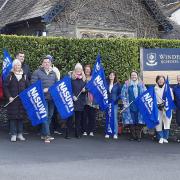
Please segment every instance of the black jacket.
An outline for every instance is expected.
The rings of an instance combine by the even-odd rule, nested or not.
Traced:
[[[73,95],[77,97],[78,95],[85,86],[86,83],[81,79],[72,79],[72,85]],[[85,97],[85,93],[81,93],[81,94],[78,98],[78,100],[74,102],[74,110],[77,111],[83,111],[84,109],[84,108],[86,101]]]
[[[3,84],[4,86],[4,92],[5,96],[7,99],[8,102],[10,97],[15,97],[21,93],[19,92],[21,92],[29,86],[29,82],[24,73],[22,76],[22,78],[19,82],[13,72],[11,72],[9,76],[7,78]],[[21,102],[19,97],[18,97],[11,103],[7,106],[8,116],[8,118],[9,120],[14,119],[12,120],[24,119],[24,118],[26,114],[23,106]]]

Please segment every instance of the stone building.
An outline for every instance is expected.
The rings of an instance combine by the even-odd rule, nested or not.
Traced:
[[[99,38],[103,37],[107,38],[120,37],[142,37],[151,38],[160,37],[163,32],[170,32],[173,28],[161,11],[155,0],[0,0],[0,30],[2,34],[32,35],[38,36],[42,35],[53,36],[59,36],[83,38]]]

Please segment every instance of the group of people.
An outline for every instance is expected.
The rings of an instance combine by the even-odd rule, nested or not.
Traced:
[[[15,97],[30,85],[38,80],[41,79],[46,102],[46,109],[48,113],[48,121],[43,122],[41,125],[41,139],[46,143],[50,143],[54,138],[51,134],[52,118],[57,112],[51,96],[48,91],[51,86],[60,79],[60,72],[53,64],[53,58],[50,54],[42,58],[42,62],[38,69],[31,74],[30,67],[24,62],[25,54],[22,52],[17,52],[16,58],[13,62],[11,72],[3,83],[3,87],[4,95],[9,102],[11,102],[7,107],[11,138],[12,143],[18,140],[25,141],[25,137],[23,135],[23,121],[26,116],[26,114],[20,99]],[[109,74],[107,81],[108,98],[114,102],[114,131],[113,138],[118,140],[118,110],[120,101],[122,102],[124,110],[122,113],[122,119],[123,125],[127,125],[130,130],[130,140],[134,140],[141,141],[141,131],[145,124],[141,115],[136,105],[132,102],[146,90],[146,87],[140,79],[137,71],[132,71],[128,80],[122,85],[119,81],[115,72],[111,71]],[[96,124],[96,116],[98,105],[92,94],[85,87],[86,83],[91,80],[91,74],[92,72],[91,65],[86,65],[83,67],[79,62],[74,66],[74,70],[68,73],[71,78],[74,106],[74,116],[64,121],[65,133],[65,138],[69,139],[71,130],[72,118],[74,122],[74,134],[76,138],[80,138],[82,136],[94,136]],[[168,143],[169,132],[172,117],[168,119],[164,114],[165,106],[163,99],[163,94],[165,86],[165,78],[162,74],[156,77],[155,93],[157,97],[158,109],[159,123],[156,127],[159,143]],[[177,84],[171,92],[171,95],[174,99],[176,106],[176,116],[177,124],[180,125],[180,74],[177,78]],[[110,138],[110,136],[105,133],[105,138]]]

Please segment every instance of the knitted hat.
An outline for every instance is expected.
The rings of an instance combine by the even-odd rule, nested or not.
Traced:
[[[52,63],[54,60],[53,56],[49,55],[47,55],[42,59],[49,59]]]
[[[79,63],[78,62],[75,66],[75,69],[82,69],[83,71],[83,68],[81,64]]]

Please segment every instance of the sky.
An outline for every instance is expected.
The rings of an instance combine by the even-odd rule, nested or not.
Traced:
[[[180,25],[180,9],[176,11],[171,15],[170,19],[175,22],[179,25]]]

